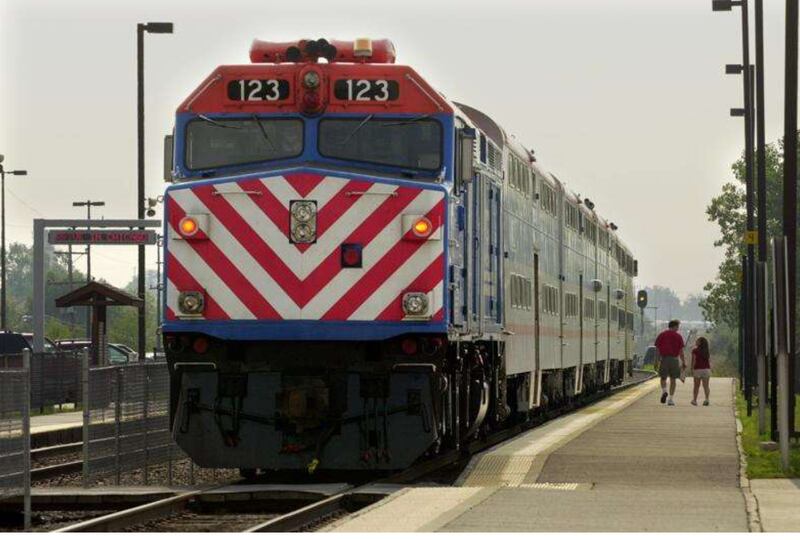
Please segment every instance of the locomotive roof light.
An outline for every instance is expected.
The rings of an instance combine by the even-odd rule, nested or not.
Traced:
[[[595,205],[590,199],[586,198],[583,202],[589,210],[593,210],[595,206]]]
[[[303,76],[303,86],[308,89],[315,89],[319,87],[320,83],[320,76],[318,72],[314,70],[308,70]]]
[[[430,303],[428,298],[428,294],[420,292],[408,292],[403,295],[402,304],[404,313],[409,317],[424,317],[428,315]]]
[[[353,55],[356,57],[368,57],[372,56],[373,50],[372,43],[372,39],[363,37],[361,38],[356,38],[353,43]]]

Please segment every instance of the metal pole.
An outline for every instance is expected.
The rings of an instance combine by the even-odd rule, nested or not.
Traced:
[[[766,334],[766,262],[758,262],[756,276],[756,304],[757,310],[756,314],[757,332],[756,356],[757,360],[758,416],[758,425],[759,433],[762,434],[767,431],[766,412],[767,381],[766,372],[766,344],[765,340]]]
[[[91,282],[92,278],[91,269],[91,244],[86,244],[87,270],[87,283]],[[92,317],[91,310],[87,306],[86,311],[86,334],[87,338],[91,339]],[[87,210],[87,220],[91,221],[91,206],[92,208],[91,200],[86,200]],[[87,228],[91,236],[91,222]]]
[[[116,390],[115,409],[115,459],[115,484],[120,486],[121,478],[121,427],[122,417],[121,404],[123,392],[123,367],[118,367],[115,371],[116,380],[115,383]]]
[[[788,357],[789,399],[789,426],[794,431],[794,399],[796,340],[795,322],[796,318],[796,260],[797,198],[797,152],[798,148],[797,129],[798,60],[798,0],[786,0],[785,59],[784,167],[783,176],[783,226],[787,244],[788,313],[789,341],[787,348]]]
[[[24,527],[27,531],[31,526],[31,451],[30,428],[30,381],[31,351],[27,348],[23,350],[24,392],[22,419],[23,456],[24,486]]]
[[[766,184],[765,126],[765,109],[764,80],[765,76],[763,34],[763,0],[755,0],[755,53],[756,57],[755,68],[755,92],[757,163],[757,219],[758,241],[758,262],[767,262],[767,241]]]
[[[144,444],[144,468],[143,473],[145,486],[149,484],[149,455],[148,434],[149,430],[148,413],[150,394],[150,381],[149,372],[147,364],[140,364],[138,368],[143,370],[144,374],[144,392],[143,415],[143,426],[144,430],[143,434]]]
[[[33,275],[33,353],[43,353],[44,345],[45,291],[45,270],[46,256],[44,248],[45,239],[44,237],[46,221],[43,219],[34,219]]]
[[[145,142],[144,123],[144,33],[146,25],[139,23],[137,27],[137,144],[137,219],[144,219],[145,207],[145,163],[144,146]],[[146,344],[145,307],[145,254],[144,245],[139,245],[138,250],[138,266],[137,295],[142,299],[143,303],[138,309],[138,351],[140,360],[144,360]]]
[[[2,237],[0,240],[0,278],[2,281],[0,285],[0,325],[3,331],[7,330],[7,319],[6,278],[6,257],[5,224],[5,172],[1,164],[0,167],[0,204],[2,216],[2,222],[0,236]]]
[[[83,485],[84,489],[89,487],[90,463],[90,430],[90,372],[89,351],[87,347],[81,350],[81,374],[83,418],[82,437],[83,441],[82,450],[82,456],[83,462],[82,467]]]

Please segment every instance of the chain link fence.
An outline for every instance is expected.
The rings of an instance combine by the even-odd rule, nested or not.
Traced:
[[[21,359],[21,366],[17,368],[0,368],[0,499],[18,496],[23,496],[25,528],[30,527],[30,420],[30,355],[26,353]]]
[[[101,478],[112,478],[115,484],[120,484],[122,473],[141,470],[140,483],[149,484],[151,467],[166,465],[166,478],[160,476],[158,481],[172,483],[173,462],[187,458],[172,441],[169,422],[169,372],[165,362],[144,362],[115,366],[89,367],[86,357],[83,362],[84,366],[84,452],[83,481],[85,486]]]
[[[30,387],[31,409],[43,412],[46,407],[74,404],[76,408],[81,401],[80,368],[80,351],[58,351],[32,354],[30,362]],[[0,370],[7,369],[22,369],[23,355],[19,354],[6,354],[0,356]]]

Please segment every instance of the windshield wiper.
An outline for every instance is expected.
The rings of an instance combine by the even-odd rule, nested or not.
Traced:
[[[387,126],[404,125],[414,123],[421,120],[426,119],[432,116],[429,114],[423,114],[425,115],[418,116],[413,118],[395,121],[393,122],[389,122],[381,124],[382,127]]]
[[[252,118],[257,125],[265,141],[269,144],[273,151],[277,150],[275,146],[269,137],[262,123],[255,113],[254,115],[253,113]]]
[[[221,128],[230,129],[243,129],[238,126],[226,125],[201,114],[198,114],[197,117],[206,122]]]
[[[339,144],[343,145],[346,144],[364,125],[373,118],[374,114],[370,114],[365,117],[353,131]]]

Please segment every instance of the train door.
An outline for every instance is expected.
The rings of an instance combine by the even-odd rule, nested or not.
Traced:
[[[451,319],[452,325],[462,333],[470,333],[470,306],[468,297],[470,288],[468,275],[469,245],[469,232],[467,218],[470,198],[469,193],[473,182],[465,181],[456,181],[449,206],[451,230],[450,234],[452,241],[449,247],[449,266]],[[460,130],[465,127],[464,121],[457,119],[457,125]],[[461,163],[460,154],[457,163]],[[461,144],[457,150],[461,152]],[[460,176],[459,170],[456,176]]]
[[[542,373],[540,367],[540,298],[539,259],[539,254],[534,252],[533,281],[533,293],[534,325],[534,367],[531,374],[532,380],[533,390],[531,394],[532,398],[531,408],[539,406],[541,401],[541,389]]]
[[[494,182],[490,176],[481,173],[477,175],[475,221],[477,228],[474,232],[476,240],[474,248],[475,253],[474,262],[479,265],[475,270],[476,288],[475,298],[481,333],[487,332],[492,333],[498,332],[501,321],[500,290],[502,282],[500,278],[501,228],[501,194],[500,186]]]
[[[611,353],[611,308],[611,298],[610,283],[607,283],[606,290],[606,301],[607,309],[606,326],[604,330],[606,334],[606,361],[604,367],[604,375],[603,382],[608,383],[610,379]]]
[[[579,276],[578,314],[579,328],[579,351],[578,360],[576,368],[575,387],[575,393],[577,394],[581,392],[583,387],[583,369],[584,347],[584,301],[583,276],[581,273]]]

